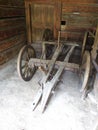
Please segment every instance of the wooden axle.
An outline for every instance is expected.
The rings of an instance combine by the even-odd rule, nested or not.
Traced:
[[[56,61],[55,63],[55,67],[58,68],[60,66],[65,66],[65,68],[63,69],[68,70],[79,70],[79,65],[78,64],[65,62],[60,61]],[[29,62],[29,66],[32,66],[30,67],[35,66],[40,67],[41,66],[45,66],[50,65],[48,64],[52,61],[51,60],[47,60],[34,58],[31,58]]]

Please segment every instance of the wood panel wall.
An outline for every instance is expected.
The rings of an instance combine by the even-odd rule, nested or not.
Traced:
[[[83,40],[84,34],[86,30],[94,30],[96,28],[98,21],[98,0],[73,0],[75,1],[69,0],[62,0],[62,21],[66,21],[66,25],[64,31],[65,29],[65,37],[67,37],[67,39],[75,40],[79,41]]]
[[[58,16],[54,22],[54,31],[59,31],[61,29],[63,32],[61,36],[68,40],[74,41],[72,40],[79,41],[83,41],[83,36],[84,38],[85,31],[90,30],[94,30],[96,28],[98,21],[98,0],[25,0],[26,6],[26,10],[27,8],[27,4],[37,4],[39,3],[45,5],[43,4],[48,4],[49,6],[49,2],[51,5],[51,1],[53,3],[56,11],[56,15]],[[28,39],[30,39],[30,31],[31,31],[29,28],[28,35]],[[39,32],[41,32],[40,29],[41,31],[42,25],[41,28],[39,23],[39,25]],[[33,17],[31,16],[26,18],[28,23],[28,18]],[[56,35],[55,35],[57,39],[57,32],[55,32]],[[62,22],[63,24],[65,20],[65,25],[62,25]],[[38,39],[35,37],[37,36],[36,34],[34,39]],[[51,16],[52,19],[53,15],[53,13]],[[27,22],[27,26],[29,25]],[[37,13],[36,16],[37,18]],[[32,40],[28,40],[30,41]],[[39,38],[40,40],[40,37]]]
[[[25,20],[25,15],[24,0],[0,0],[0,65],[6,62],[12,58],[12,57],[16,56],[20,49],[26,42],[26,38],[25,31],[26,33]]]

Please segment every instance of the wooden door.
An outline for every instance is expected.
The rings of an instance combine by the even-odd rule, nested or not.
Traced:
[[[45,2],[36,1],[32,0],[32,2],[26,1],[25,1],[26,17],[27,33],[28,42],[31,43],[36,42],[40,42],[42,39],[43,33],[46,28],[53,30],[54,35],[55,39],[57,37],[57,33],[59,29],[60,31],[60,25],[61,21],[60,17],[61,13],[61,4],[58,0],[58,2],[51,2],[43,1]]]
[[[42,39],[43,33],[46,28],[48,28],[52,30],[53,30],[54,24],[54,5],[42,4],[32,4],[31,7],[31,29],[32,27],[31,31],[32,30],[31,34],[32,32],[31,36],[32,42],[41,41]]]

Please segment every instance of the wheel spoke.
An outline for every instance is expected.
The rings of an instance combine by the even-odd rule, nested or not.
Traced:
[[[23,74],[26,79],[27,71],[27,67],[25,67]]]
[[[20,68],[23,69],[27,66],[25,65],[24,65]]]
[[[25,45],[21,50],[18,57],[17,67],[19,75],[23,80],[28,81],[32,78],[34,74],[36,69],[35,68],[34,66],[34,71],[32,71],[32,70],[28,65],[30,58],[36,57],[35,56],[35,55],[33,47],[29,45]]]

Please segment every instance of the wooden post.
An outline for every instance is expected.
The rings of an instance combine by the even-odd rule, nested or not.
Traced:
[[[62,32],[58,31],[58,47],[60,47],[60,39],[61,33]]]
[[[94,42],[93,47],[91,54],[92,55],[92,59],[96,59],[97,54],[96,50],[97,52],[98,46],[98,24],[97,26],[96,33]]]
[[[32,42],[31,35],[31,24],[30,19],[31,21],[30,14],[30,4],[27,2],[25,2],[25,9],[26,13],[25,11],[26,15],[26,21],[27,35],[27,39],[28,43],[31,43]]]
[[[61,11],[62,13],[61,9],[62,11],[61,6],[61,1],[57,0],[55,3],[54,16],[54,38],[57,39],[59,29],[60,31],[61,29]]]
[[[83,56],[84,51],[86,43],[87,37],[88,32],[85,32],[83,43],[82,48],[82,54],[81,55]]]

